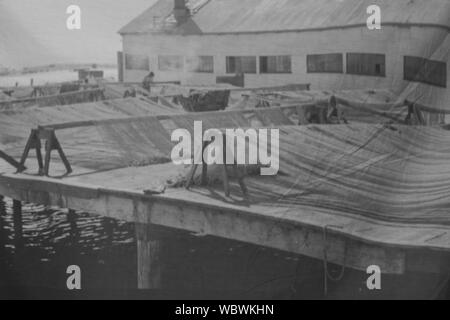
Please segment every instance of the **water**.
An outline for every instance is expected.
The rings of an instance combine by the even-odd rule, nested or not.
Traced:
[[[15,236],[12,208],[12,200],[6,199],[0,203],[0,294],[7,297],[12,287],[20,294],[33,290],[66,290],[67,270],[68,265],[79,265],[82,271],[82,287],[84,291],[107,295],[112,292],[119,297],[125,297],[137,288],[137,273],[136,246],[134,225],[85,213],[77,212],[75,217],[66,211],[23,203],[23,241]],[[165,239],[165,249],[163,259],[163,287],[160,293],[164,298],[294,298],[298,267],[296,258],[282,253],[254,246],[208,237],[198,237],[170,232]],[[320,296],[320,284],[316,294]]]
[[[83,213],[77,213],[76,221],[70,219],[66,211],[57,210],[28,204],[23,206],[23,240],[21,244],[15,236],[12,209],[12,201],[8,199],[0,203],[0,268],[2,275],[0,279],[0,287],[5,288],[9,287],[59,289],[66,289],[66,268],[72,264],[79,265],[83,272],[83,288],[88,289],[104,289],[127,290],[135,288],[136,270],[135,256],[136,252],[133,234],[133,226],[119,221],[97,217]]]
[[[29,204],[23,204],[23,226],[22,239],[16,236],[11,199],[0,200],[0,297],[6,298],[11,297],[39,298],[50,290],[51,297],[55,297],[55,292],[64,294],[68,292],[66,284],[67,277],[66,270],[69,265],[77,265],[81,268],[83,298],[123,298],[136,297],[137,287],[137,256],[134,224],[127,223],[80,212],[74,215],[62,210]],[[296,256],[270,249],[211,237],[198,237],[168,230],[162,232],[164,247],[162,259],[162,288],[156,292],[140,292],[137,298],[201,299],[324,299],[323,282],[323,261]],[[406,279],[399,277],[383,276],[384,291],[370,293],[365,286],[367,274],[346,269],[343,281],[328,283],[329,298],[372,299],[410,297],[429,297],[429,292],[421,292],[422,285],[418,278]],[[406,284],[411,285],[411,281],[419,281],[415,286],[409,286],[408,292],[397,295]],[[330,265],[330,270],[336,278],[342,268]],[[444,291],[440,298],[448,299],[450,295]]]

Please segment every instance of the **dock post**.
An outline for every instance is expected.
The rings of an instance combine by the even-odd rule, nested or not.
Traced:
[[[71,209],[68,210],[67,219],[70,226],[70,239],[71,245],[73,248],[77,245],[78,241],[79,232],[78,231],[77,220],[77,216],[75,210]]]
[[[16,251],[20,251],[23,247],[23,231],[22,210],[22,205],[21,201],[17,200],[13,200],[13,215],[14,229],[15,243]]]
[[[161,250],[162,248],[161,240],[157,237],[149,225],[141,224],[136,223],[136,227],[137,249],[138,289],[160,289],[162,282]]]
[[[5,227],[5,223],[4,219],[6,215],[6,206],[4,202],[4,198],[1,194],[0,197],[0,272],[2,272],[2,267],[3,269],[4,265],[1,261],[1,260],[5,260],[5,256],[6,252],[5,247],[7,243],[7,237]]]

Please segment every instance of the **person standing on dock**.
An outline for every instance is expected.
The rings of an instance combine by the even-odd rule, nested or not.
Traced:
[[[150,92],[151,92],[151,87],[154,82],[154,78],[155,76],[154,72],[150,72],[144,79],[142,83],[143,88]]]

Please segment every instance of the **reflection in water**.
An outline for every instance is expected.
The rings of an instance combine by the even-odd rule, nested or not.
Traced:
[[[84,292],[92,290],[102,297],[111,294],[115,297],[127,298],[132,290],[137,289],[137,258],[134,225],[82,213],[76,213],[28,204],[24,204],[22,212],[23,230],[15,226],[13,215],[13,200],[0,201],[0,296],[8,297],[12,286],[21,297],[35,287],[39,296],[42,288],[66,291],[67,269],[68,265],[78,265],[82,271],[82,287]],[[272,250],[211,237],[196,237],[171,231],[162,233],[165,248],[162,257],[162,289],[158,292],[165,298],[273,299],[323,298],[323,261],[296,257]],[[344,289],[347,298],[387,298],[382,291],[378,293],[365,290],[366,273],[346,270],[344,280],[340,282],[329,282],[329,290],[339,298]],[[396,288],[404,286],[404,280],[385,276],[384,283]],[[331,272],[338,272],[342,269],[338,267]]]
[[[23,230],[15,223],[12,208],[13,202],[9,199],[0,202],[0,270],[4,276],[0,277],[0,286],[42,287],[52,289],[64,289],[66,284],[66,267],[72,264],[79,265],[83,271],[83,287],[87,289],[111,288],[125,290],[135,287],[136,270],[134,236],[134,227],[128,224],[86,214],[70,214],[66,211],[46,208],[29,204],[23,204],[22,214]],[[22,240],[19,238],[22,231]]]

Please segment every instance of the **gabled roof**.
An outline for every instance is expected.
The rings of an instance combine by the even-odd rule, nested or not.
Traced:
[[[119,31],[120,34],[135,33],[142,33],[162,31],[173,30],[176,26],[176,22],[174,16],[173,16],[174,0],[158,0],[156,3],[133,20]],[[212,0],[186,0],[187,7],[191,10],[191,14],[195,15],[202,8]]]
[[[367,10],[368,6],[375,4],[380,6],[382,11],[382,22],[387,24],[424,25],[441,26],[450,30],[450,0],[444,0],[187,0],[188,5],[191,9],[191,17],[185,25],[177,27],[172,14],[174,0],[159,0],[157,3],[119,31],[120,34],[158,32],[170,32],[214,34],[272,32],[320,29],[365,25],[368,17]]]

